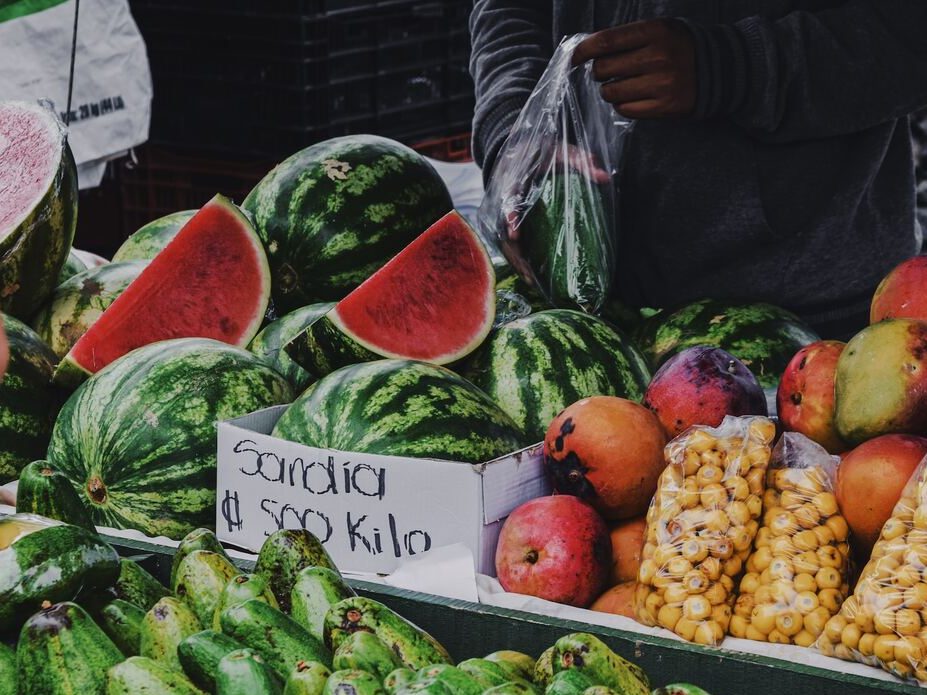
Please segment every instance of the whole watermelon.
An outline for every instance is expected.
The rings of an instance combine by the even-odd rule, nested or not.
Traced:
[[[39,335],[52,349],[59,359],[65,356],[77,341],[137,276],[145,266],[144,261],[108,264],[84,270],[59,285],[33,319],[32,326]]]
[[[196,214],[197,210],[185,210],[163,216],[144,225],[126,239],[113,256],[112,262],[139,261],[152,260],[177,234],[184,225]]]
[[[207,339],[185,338],[155,343],[132,351],[86,380],[63,406],[53,431],[47,457],[51,466],[67,476],[79,492],[96,525],[120,528],[133,528],[152,536],[163,535],[177,540],[195,528],[214,525],[216,489],[216,422],[289,401],[292,396],[289,385],[278,373],[245,350]]]
[[[669,358],[687,348],[697,345],[708,345],[722,348],[742,361],[753,373],[764,388],[774,388],[792,357],[801,347],[821,339],[816,333],[792,313],[773,305],[762,303],[742,303],[705,299],[672,311],[658,313],[645,321],[635,333],[636,341],[655,371]]]
[[[522,448],[528,442],[505,413],[475,386],[447,368],[415,361],[388,359],[352,365],[332,372],[315,383],[288,408],[275,427],[274,436],[308,445],[345,451],[480,463]]]
[[[32,461],[44,457],[60,403],[58,395],[50,383],[57,357],[34,331],[12,316],[4,315],[2,321],[9,345],[10,357],[7,371],[0,384],[0,484],[17,479],[22,468]]]
[[[311,375],[290,358],[288,354],[282,349],[284,345],[294,338],[313,322],[328,313],[336,305],[333,303],[317,303],[292,311],[269,324],[252,339],[248,349],[287,378],[296,393],[301,393],[312,381]]]
[[[78,186],[76,165],[66,138],[66,129],[53,111],[31,102],[3,101],[0,105],[0,244],[0,310],[27,321],[54,288],[71,248],[77,221]]]
[[[253,215],[256,228],[266,248],[272,276],[272,295],[278,314],[315,302],[340,300],[453,207],[445,185],[432,166],[421,155],[395,141],[372,135],[352,135],[324,141],[298,152],[274,168],[248,195],[242,206]]]
[[[650,379],[646,362],[631,341],[598,318],[574,310],[556,309],[532,314],[501,326],[481,348],[471,362],[462,368],[464,375],[489,395],[534,442],[542,440],[550,421],[567,406],[582,398],[595,395],[617,396],[640,402]]]
[[[72,249],[69,253],[62,267],[56,280],[56,287],[75,275],[86,270],[88,266]]]

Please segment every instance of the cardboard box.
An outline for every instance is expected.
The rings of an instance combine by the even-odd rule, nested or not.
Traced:
[[[505,517],[523,502],[551,493],[544,473],[540,444],[477,466],[464,463],[345,452],[305,446],[268,436],[287,406],[276,406],[219,424],[216,526],[219,539],[257,553],[266,536],[281,528],[305,528],[321,539],[339,568],[347,571],[389,573],[404,559],[429,549],[460,542],[473,550],[478,572],[495,576],[494,557],[497,538]]]

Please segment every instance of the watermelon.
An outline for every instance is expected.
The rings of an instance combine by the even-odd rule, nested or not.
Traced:
[[[388,359],[348,366],[335,371],[313,384],[282,415],[273,432],[273,436],[307,445],[346,451],[477,463],[487,461],[523,447],[528,442],[513,422],[478,388],[446,368],[416,361]]]
[[[260,328],[270,295],[270,278],[265,254],[248,218],[228,199],[218,194],[194,216],[174,239],[111,304],[61,361],[54,377],[58,384],[73,386],[133,349],[161,340],[184,337],[212,338],[237,346],[246,346]]]
[[[248,347],[251,352],[273,367],[288,380],[296,393],[301,393],[313,381],[313,377],[289,357],[283,349],[283,345],[293,339],[312,323],[333,309],[336,304],[328,302],[314,304],[297,309],[270,323],[257,334]]]
[[[112,261],[119,262],[141,260],[151,260],[162,251],[188,221],[196,214],[197,210],[186,210],[172,213],[152,221],[141,227],[126,239],[113,256]]]
[[[26,321],[54,289],[71,247],[76,225],[78,187],[76,166],[66,139],[64,126],[52,111],[34,103],[7,101],[0,103],[0,190],[2,194],[0,205],[0,310]]]
[[[317,378],[347,364],[384,358],[407,358],[437,364],[448,364],[466,356],[482,343],[492,326],[495,316],[495,275],[490,259],[477,235],[457,212],[451,212],[437,222],[327,313],[285,346],[287,353],[308,372]]]
[[[142,347],[113,362],[83,383],[63,406],[53,430],[47,456],[50,466],[70,478],[97,526],[136,529],[148,535],[178,539],[197,527],[211,527],[215,521],[216,481],[216,422],[289,401],[293,397],[289,385],[279,374],[246,350],[208,339],[187,338],[161,342]]]
[[[60,402],[51,384],[56,357],[35,332],[12,316],[4,315],[2,321],[9,347],[9,362],[6,374],[0,382],[0,485],[18,478],[21,469],[34,460],[43,459]]]
[[[56,281],[56,287],[72,277],[88,268],[87,264],[72,249],[69,252],[65,262],[60,271]]]
[[[705,299],[685,306],[677,310],[660,312],[645,321],[635,333],[636,341],[655,370],[672,356],[689,347],[697,345],[708,345],[722,348],[742,361],[758,379],[764,388],[774,388],[792,357],[801,347],[821,339],[816,333],[792,313],[770,304],[721,301]]]
[[[595,395],[618,396],[638,401],[642,399],[650,378],[646,361],[629,339],[598,318],[573,310],[556,309],[535,313],[501,326],[486,343],[462,369],[464,375],[489,395],[534,442],[542,439],[551,420],[567,406],[582,398]]]
[[[407,147],[389,139],[371,135],[353,135],[320,142],[295,154],[274,168],[248,195],[242,206],[254,216],[256,227],[267,249],[273,280],[273,298],[277,311],[284,314],[296,308],[319,301],[338,301],[359,285],[422,232],[452,208],[451,197],[438,174],[425,158]]]
[[[57,287],[53,294],[32,320],[32,327],[53,350],[59,359],[65,356],[77,341],[139,274],[145,266],[145,262],[127,262],[97,266],[79,273]]]

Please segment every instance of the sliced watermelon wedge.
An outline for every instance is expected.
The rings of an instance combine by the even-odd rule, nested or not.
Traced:
[[[260,327],[270,297],[270,274],[264,250],[248,218],[227,198],[217,195],[191,218],[176,236],[106,310],[61,361],[55,374],[54,381],[62,386],[72,386],[134,349],[157,341],[187,337],[211,338],[237,346],[246,346]]]
[[[452,211],[439,220],[340,302],[328,313],[310,325],[283,348],[297,363],[317,378],[346,365],[383,358],[407,358],[442,365],[463,358],[481,344],[491,329],[495,312],[495,275],[491,260],[477,234],[458,213]]]

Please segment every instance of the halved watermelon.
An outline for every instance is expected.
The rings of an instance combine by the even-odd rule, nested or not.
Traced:
[[[106,310],[65,356],[55,373],[55,382],[71,387],[133,349],[158,341],[186,337],[212,338],[232,345],[245,346],[259,330],[270,295],[270,273],[262,246],[247,217],[229,199],[217,195],[199,211]]]
[[[78,194],[76,167],[65,137],[65,128],[52,111],[35,103],[8,101],[0,103],[0,230],[0,309],[26,322],[56,286],[59,273],[67,258],[75,232]]]
[[[314,322],[285,346],[286,352],[311,375],[319,378],[342,366],[386,357],[411,359],[442,365],[461,359],[481,344],[491,329],[495,312],[495,274],[490,258],[476,233],[457,212],[452,211],[439,220],[321,318]]]

